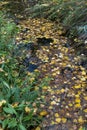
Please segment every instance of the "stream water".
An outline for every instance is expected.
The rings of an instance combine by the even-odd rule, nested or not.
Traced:
[[[16,48],[16,52],[15,50],[17,56],[18,54],[20,57],[24,57],[22,63],[26,68],[26,70],[30,72],[34,72],[34,70],[38,68],[41,63],[40,60],[36,55],[36,50],[38,49],[39,50],[41,46],[50,46],[50,42],[53,42],[53,39],[49,38],[41,37],[43,38],[37,38],[37,45],[34,44],[36,43],[30,42],[25,44],[23,43],[18,44]]]

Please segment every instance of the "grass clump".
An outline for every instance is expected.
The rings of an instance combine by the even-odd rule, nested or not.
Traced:
[[[11,129],[16,130],[24,130],[31,129],[31,127],[35,127],[41,123],[42,118],[43,117],[39,116],[40,109],[36,109],[39,108],[41,103],[43,102],[41,98],[41,87],[47,82],[43,81],[40,83],[38,83],[38,77],[39,73],[37,72],[32,73],[32,74],[28,72],[25,72],[20,73],[22,69],[23,66],[19,66],[19,64],[16,58],[12,54],[13,50],[15,50],[15,37],[18,30],[15,24],[11,22],[7,19],[6,20],[4,16],[0,11],[0,129],[4,129],[11,130]]]

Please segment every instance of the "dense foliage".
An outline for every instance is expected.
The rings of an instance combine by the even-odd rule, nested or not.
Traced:
[[[38,84],[37,78],[39,73],[36,72],[32,74],[28,73],[25,71],[23,73],[22,68],[23,70],[23,65],[19,66],[19,64],[16,58],[16,57],[13,56],[13,50],[15,50],[15,36],[18,30],[15,24],[4,18],[3,14],[1,12],[0,15],[0,130],[2,126],[3,130],[4,129],[25,130],[33,125],[33,127],[38,125],[39,124],[41,120],[41,116],[37,115],[38,112],[40,112],[39,109],[37,109],[42,101],[37,98],[40,96],[41,92],[41,88],[47,81],[45,83],[45,81]],[[22,70],[22,73],[21,72]]]

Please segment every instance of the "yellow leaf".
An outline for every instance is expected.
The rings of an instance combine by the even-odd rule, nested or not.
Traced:
[[[79,123],[83,123],[84,121],[81,115],[78,120]]]
[[[35,90],[39,90],[39,87],[37,86],[35,86]]]
[[[87,113],[87,109],[82,110]]]
[[[49,88],[47,86],[43,86],[43,89],[46,90]]]
[[[53,106],[49,106],[49,109],[53,109]]]
[[[61,119],[63,123],[66,123],[67,119],[65,118],[63,118]]]
[[[74,105],[70,103],[70,104],[67,105],[72,106]]]
[[[17,107],[19,103],[17,102],[16,102],[12,104],[12,107]]]
[[[44,32],[46,29],[47,28],[43,27],[40,29]]]
[[[40,116],[45,116],[49,113],[47,111],[43,110],[44,111],[40,112]]]
[[[67,60],[70,58],[66,56],[65,55],[64,59]]]
[[[58,30],[58,33],[60,36],[63,32],[60,30]]]
[[[79,129],[79,130],[83,130],[83,129],[82,125]]]
[[[61,89],[61,93],[64,93],[65,91],[65,89]]]
[[[76,103],[80,103],[80,99],[78,98],[76,98],[75,101]]]
[[[57,118],[54,120],[58,123],[62,122],[61,121],[61,118]]]
[[[82,75],[86,75],[86,71],[82,71]]]
[[[75,104],[75,108],[81,108],[81,104],[80,103],[76,103],[78,104]]]
[[[28,113],[30,112],[30,108],[26,106],[25,108],[25,112]]]
[[[85,96],[84,99],[87,100],[87,96]]]
[[[78,94],[76,94],[75,97],[78,98],[81,96]]]
[[[38,127],[34,130],[42,130],[40,129],[42,128]]]
[[[53,101],[49,104],[54,105],[57,103],[54,101]]]
[[[86,81],[86,79],[87,78],[83,77],[82,76],[81,81]]]
[[[59,114],[57,113],[55,113],[55,117],[59,117]]]
[[[53,121],[50,123],[53,125],[56,123]]]
[[[52,73],[52,76],[56,76],[57,74],[56,73]]]
[[[0,100],[0,107],[4,104],[6,104],[6,100],[2,100],[1,102]]]
[[[74,119],[73,122],[77,123],[77,119]]]
[[[77,85],[75,86],[73,87],[77,89],[81,88],[81,85]]]

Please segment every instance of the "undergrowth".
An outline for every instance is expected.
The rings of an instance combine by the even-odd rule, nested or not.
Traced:
[[[24,130],[31,129],[31,127],[35,127],[39,125],[41,123],[42,119],[42,118],[39,114],[41,110],[40,109],[40,104],[44,102],[42,98],[41,97],[41,88],[48,83],[48,79],[45,79],[38,83],[38,78],[39,72],[35,71],[34,73],[25,72],[27,71],[21,73],[21,71],[19,71],[23,69],[23,66],[19,66],[19,64],[17,60],[12,54],[12,53],[15,48],[15,37],[17,33],[18,30],[15,24],[11,22],[7,19],[6,20],[4,16],[0,11],[0,129],[11,130],[11,129],[16,130]],[[20,76],[19,74],[20,72]]]
[[[82,26],[83,26],[84,29],[84,27],[87,23],[86,17],[87,15],[87,4],[86,0],[76,0],[78,1],[74,0],[58,0],[48,1],[42,0],[42,4],[41,2],[39,2],[33,7],[28,8],[28,9],[27,13],[30,14],[30,17],[41,17],[47,18],[53,21],[60,22],[62,25],[70,30],[70,34],[74,37],[75,36],[79,34],[77,33],[80,33],[79,27]],[[31,15],[32,12],[32,16]],[[84,31],[83,32],[84,34]]]

